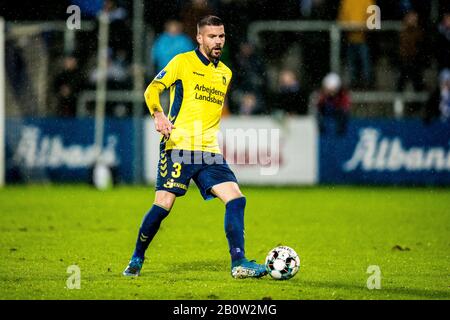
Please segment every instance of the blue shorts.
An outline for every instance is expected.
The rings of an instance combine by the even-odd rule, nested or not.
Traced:
[[[161,151],[158,166],[158,170],[156,184],[156,190],[162,190],[170,192],[177,196],[183,196],[187,191],[191,178],[200,190],[202,197],[206,200],[212,199],[216,196],[211,193],[212,187],[223,182],[236,182],[238,181],[221,154],[215,153],[197,151],[177,150],[169,150],[165,151]]]

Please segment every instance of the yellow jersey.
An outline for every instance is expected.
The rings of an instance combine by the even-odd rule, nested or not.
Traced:
[[[211,62],[198,49],[180,54],[174,57],[163,70],[162,69],[152,82],[162,83],[166,89],[170,89],[170,106],[168,117],[175,127],[172,131],[168,139],[162,138],[164,143],[164,150],[176,149],[220,153],[217,134],[219,130],[221,116],[225,98],[232,76],[232,72],[222,61]]]
[[[350,23],[360,24],[363,28],[366,26],[366,22],[369,16],[366,9],[370,6],[375,5],[376,2],[373,0],[341,0],[338,16],[338,21],[343,24]],[[357,44],[363,43],[366,41],[365,37],[365,33],[361,31],[348,31],[347,34],[347,38],[350,43]]]

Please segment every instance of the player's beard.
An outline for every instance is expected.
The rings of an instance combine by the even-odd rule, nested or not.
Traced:
[[[207,48],[206,53],[209,59],[212,61],[220,59],[222,52],[222,50],[223,48],[219,46],[216,46],[212,48],[211,49]],[[217,55],[213,54],[218,51],[215,49],[219,49],[218,53]]]

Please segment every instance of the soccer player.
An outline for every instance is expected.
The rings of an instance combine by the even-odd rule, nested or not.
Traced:
[[[174,204],[176,197],[185,195],[191,179],[195,182],[205,200],[217,197],[225,204],[225,230],[231,257],[231,275],[236,278],[261,277],[266,274],[265,266],[249,260],[245,257],[244,242],[244,213],[246,199],[241,192],[236,178],[223,157],[219,148],[217,135],[225,97],[232,75],[231,70],[219,60],[225,43],[224,25],[221,19],[215,16],[207,16],[198,21],[197,49],[175,56],[168,64],[154,79],[145,91],[145,99],[157,131],[162,134],[155,199],[153,205],[142,221],[133,255],[122,275],[129,276],[138,276],[143,265],[145,252],[157,232],[162,221],[168,215]],[[166,118],[158,98],[162,91],[170,88],[171,107]]]

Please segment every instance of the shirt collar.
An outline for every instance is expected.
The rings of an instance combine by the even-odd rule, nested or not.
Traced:
[[[208,66],[211,62],[211,61],[200,52],[199,48],[198,46],[195,50],[196,53],[198,57],[205,66]],[[217,59],[212,62],[217,69],[217,67],[219,62],[219,59]]]

